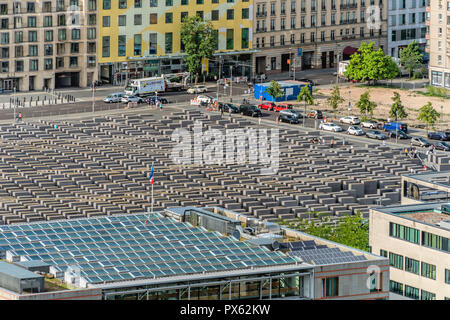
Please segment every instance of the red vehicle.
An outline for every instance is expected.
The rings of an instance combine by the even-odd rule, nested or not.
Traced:
[[[289,109],[293,109],[293,105],[291,104],[283,103],[278,105],[273,109],[278,112],[284,110]]]
[[[274,110],[275,107],[276,109],[276,104],[272,102],[265,102],[260,104],[259,103],[258,108],[263,109],[270,110],[270,111]]]

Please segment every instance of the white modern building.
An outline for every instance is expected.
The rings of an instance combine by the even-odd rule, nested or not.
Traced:
[[[427,0],[389,0],[388,9],[388,54],[395,58],[399,58],[400,50],[413,41],[417,42],[423,51],[425,50],[427,29],[426,22],[426,14]]]

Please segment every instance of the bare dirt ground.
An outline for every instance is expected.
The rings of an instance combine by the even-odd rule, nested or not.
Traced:
[[[370,100],[375,102],[377,106],[374,111],[373,117],[377,119],[387,119],[389,116],[389,111],[393,102],[394,91],[400,94],[402,103],[405,107],[408,117],[404,121],[412,125],[421,123],[417,118],[419,109],[430,101],[437,112],[441,112],[441,105],[443,108],[443,121],[449,129],[450,125],[450,100],[436,97],[431,97],[425,96],[415,91],[409,90],[369,87],[351,86],[342,86],[340,89],[341,96],[346,100],[339,106],[337,116],[347,115],[347,109],[350,90],[350,96],[351,108],[350,115],[362,116],[356,106],[356,102],[359,101],[360,95],[369,89],[370,95]],[[328,110],[332,111],[331,107],[327,104],[326,99],[330,96],[333,89],[319,89],[313,93],[317,107],[322,110]]]

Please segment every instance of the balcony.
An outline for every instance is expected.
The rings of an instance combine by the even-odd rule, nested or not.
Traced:
[[[267,17],[267,12],[265,11],[263,12],[258,12],[256,13],[256,17],[259,18]]]
[[[343,10],[355,9],[357,8],[357,4],[355,3],[351,3],[353,4],[342,4],[340,5],[340,9]]]

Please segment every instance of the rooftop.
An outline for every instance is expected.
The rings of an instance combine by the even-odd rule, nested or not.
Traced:
[[[412,174],[404,175],[406,177],[415,179],[419,181],[431,183],[446,187],[450,189],[450,171],[441,171],[437,172],[425,172],[416,174]]]
[[[50,273],[60,278],[64,276],[64,272],[72,270],[79,272],[80,283],[91,284],[130,280],[153,279],[177,276],[189,277],[191,275],[238,270],[252,270],[261,268],[296,265],[301,262],[298,258],[287,256],[280,252],[275,252],[263,247],[255,247],[230,237],[226,237],[217,232],[210,232],[202,228],[194,227],[188,223],[178,222],[172,218],[167,218],[157,213],[151,214],[132,214],[104,217],[0,226],[0,254],[6,254],[8,259],[27,261],[39,260],[51,265]]]
[[[35,273],[9,263],[2,261],[0,261],[0,273],[5,274],[6,274],[15,278],[23,280],[23,279],[27,279],[42,278],[42,276]]]
[[[430,224],[436,224],[442,221],[450,220],[450,215],[448,214],[444,214],[438,211],[426,211],[412,212],[400,213],[399,215],[408,217],[409,218],[418,221]]]

